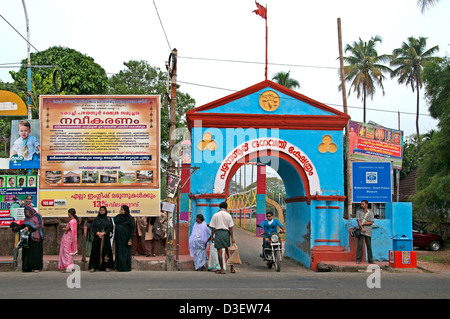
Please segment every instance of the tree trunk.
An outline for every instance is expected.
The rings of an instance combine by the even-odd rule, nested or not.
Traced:
[[[417,141],[419,145],[420,143],[419,124],[419,99],[420,101],[419,92],[419,84],[417,80],[416,82],[417,98],[417,102],[416,119],[416,123]]]
[[[363,123],[366,123],[366,89],[364,84],[363,91]]]

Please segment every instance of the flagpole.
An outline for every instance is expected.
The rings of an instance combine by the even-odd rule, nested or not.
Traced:
[[[267,15],[267,3],[266,5],[266,37],[266,51],[265,68],[265,80],[267,80],[268,66],[268,32]]]

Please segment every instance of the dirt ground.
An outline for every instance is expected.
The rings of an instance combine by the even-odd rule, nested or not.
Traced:
[[[440,273],[444,272],[446,273],[450,273],[450,248],[445,250],[441,250],[436,252],[427,250],[417,250],[417,260],[418,268],[420,268],[428,271]]]

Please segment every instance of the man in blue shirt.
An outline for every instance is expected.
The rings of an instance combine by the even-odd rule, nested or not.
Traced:
[[[263,252],[260,256],[264,259],[264,250],[266,247],[266,238],[269,238],[271,233],[276,232],[278,232],[278,227],[282,228],[281,229],[281,232],[285,232],[285,230],[283,226],[279,220],[273,218],[273,214],[271,212],[267,212],[266,215],[267,220],[265,220],[261,223],[260,234],[263,235]]]

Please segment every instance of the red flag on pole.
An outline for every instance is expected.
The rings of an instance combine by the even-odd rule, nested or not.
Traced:
[[[255,1],[257,8],[257,10],[252,11],[256,14],[261,16],[262,18],[267,19],[267,10],[266,8]]]
[[[268,57],[268,37],[267,18],[267,7],[265,7],[261,5],[257,2],[255,1],[257,8],[257,10],[252,11],[266,20],[265,24],[266,24],[266,50],[265,69],[265,78],[267,81]]]

